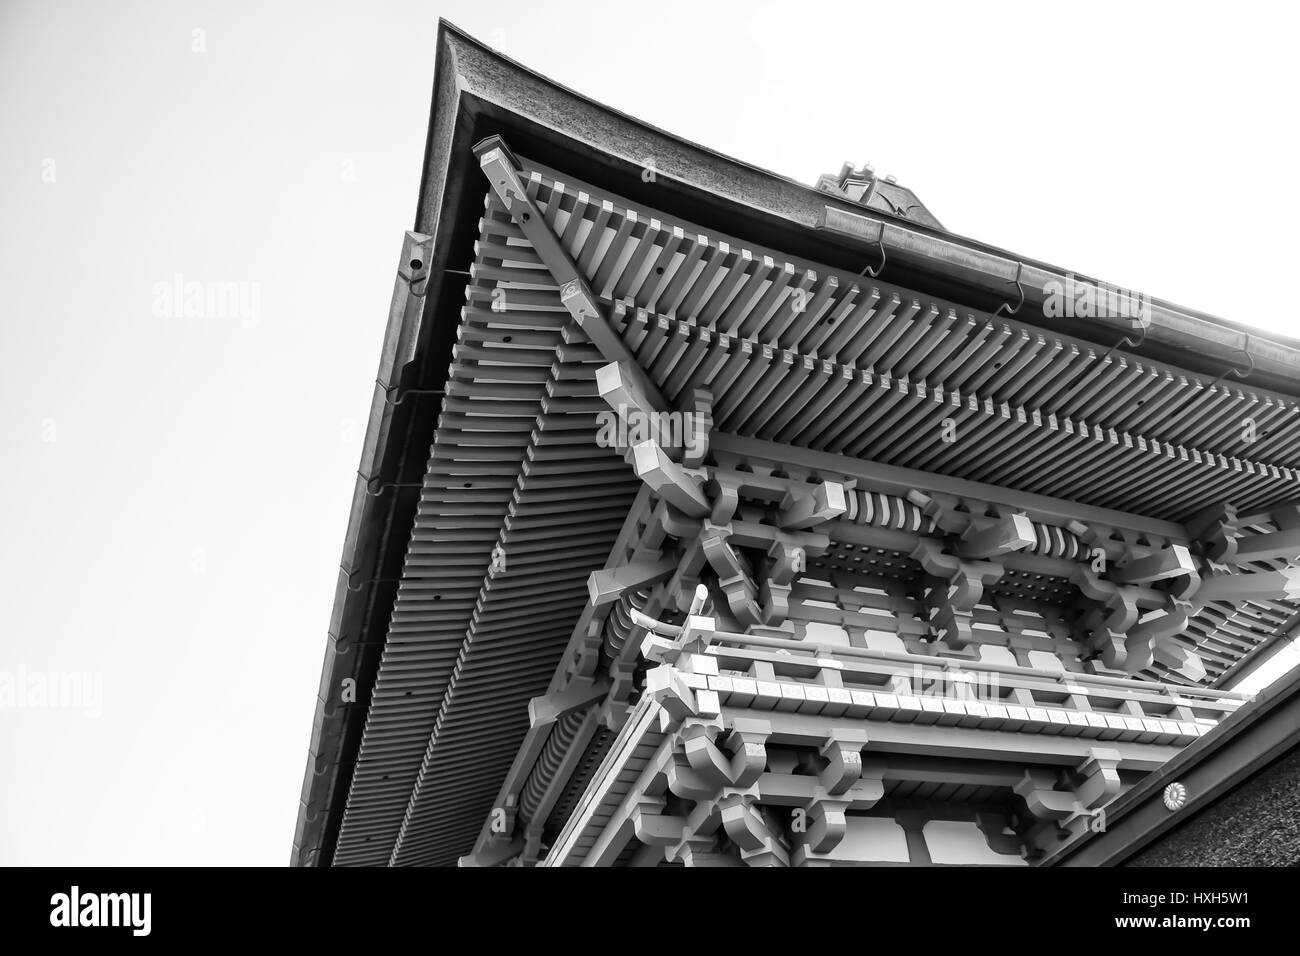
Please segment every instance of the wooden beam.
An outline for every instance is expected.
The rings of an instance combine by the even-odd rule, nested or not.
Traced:
[[[1038,540],[1031,521],[1025,514],[1009,514],[988,522],[973,521],[961,536],[958,552],[963,558],[990,558],[1022,550],[1034,544]]]
[[[627,589],[637,588],[666,579],[676,570],[678,563],[676,557],[668,556],[656,561],[634,561],[622,566],[595,571],[588,577],[588,590],[591,607],[600,607],[617,601]]]
[[[1186,528],[1179,523],[953,477],[825,452],[787,446],[774,442],[715,431],[711,439],[711,449],[716,453],[725,453],[818,472],[825,477],[857,479],[859,488],[905,497],[909,491],[937,492],[980,501],[1025,514],[1036,521],[1062,527],[1075,520],[1117,529],[1155,535],[1186,545],[1190,539]]]
[[[712,507],[697,483],[678,465],[670,459],[665,451],[655,441],[645,441],[634,446],[632,450],[632,463],[637,474],[653,491],[670,504],[690,517],[701,518],[710,514]]]
[[[547,695],[533,698],[529,701],[528,710],[531,727],[548,726],[570,712],[589,705],[601,699],[608,692],[610,684],[608,678],[602,677],[584,685],[572,684],[564,690]]]
[[[622,416],[632,410],[648,417],[656,410],[644,390],[644,382],[623,362],[611,362],[596,369],[596,383],[599,394],[614,411]]]
[[[1203,582],[1196,595],[1197,604],[1203,604],[1214,600],[1231,601],[1269,599],[1294,599],[1300,596],[1300,568],[1286,568],[1277,571],[1250,573],[1214,575]]]
[[[1076,767],[1098,744],[1094,737],[1007,731],[929,724],[920,734],[916,724],[871,720],[862,722],[871,741],[864,751],[864,761],[873,759],[879,754],[973,759]],[[826,719],[818,715],[795,712],[759,710],[723,705],[723,718],[753,717],[769,720],[773,728],[768,745],[819,746],[826,733]],[[1107,740],[1104,745],[1118,752],[1125,768],[1150,771],[1160,767],[1180,750],[1180,746]],[[839,716],[836,725],[853,726],[855,722]]]
[[[1110,578],[1121,583],[1149,583],[1199,573],[1193,558],[1186,547],[1175,544],[1169,548],[1160,550],[1138,558],[1123,566],[1112,568]]]
[[[808,529],[845,514],[848,509],[847,494],[843,485],[837,482],[823,482],[810,493],[788,493],[776,520],[782,528],[793,530]]]
[[[591,342],[608,361],[621,363],[636,377],[640,389],[656,410],[667,410],[668,406],[659,390],[639,366],[631,352],[609,324],[594,293],[573,259],[549,227],[540,209],[530,197],[519,175],[519,166],[501,137],[493,136],[475,145],[475,152],[491,187],[560,287],[561,301]]]
[[[1240,564],[1251,562],[1278,559],[1292,561],[1300,559],[1300,526],[1275,532],[1240,537],[1237,541],[1236,562]]]

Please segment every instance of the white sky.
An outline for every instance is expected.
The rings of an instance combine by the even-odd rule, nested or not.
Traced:
[[[0,708],[0,864],[284,864],[288,859],[346,516],[403,230],[412,225],[429,110],[437,18],[442,15],[534,69],[621,110],[730,155],[809,183],[848,159],[899,176],[952,231],[1182,304],[1296,336],[1293,300],[1273,294],[1293,275],[1300,188],[1295,170],[1296,25],[1279,5],[778,3],[277,2],[7,2],[0,6],[0,572],[0,672],[92,672],[103,682],[101,711]],[[256,318],[155,316],[155,284],[186,281],[243,283],[259,295]]]

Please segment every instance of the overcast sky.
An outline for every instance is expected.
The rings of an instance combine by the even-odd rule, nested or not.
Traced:
[[[85,707],[0,709],[0,864],[285,864],[288,860],[342,540],[403,231],[412,225],[428,118],[439,15],[529,66],[600,101],[704,145],[810,184],[848,159],[898,176],[951,231],[1218,315],[1295,335],[1294,302],[1273,292],[1293,275],[1300,188],[1294,148],[1295,30],[1278,4],[1046,4],[475,2],[0,2],[0,349],[0,672],[89,673]],[[198,316],[168,299],[176,282],[235,283],[243,298]]]

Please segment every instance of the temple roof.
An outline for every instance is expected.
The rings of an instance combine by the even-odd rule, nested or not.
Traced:
[[[544,692],[586,602],[588,574],[605,566],[641,483],[620,455],[592,441],[600,400],[595,373],[608,359],[573,323],[558,280],[495,194],[481,167],[492,144],[515,166],[525,191],[608,313],[611,330],[669,404],[683,400],[701,367],[717,368],[714,424],[736,448],[760,457],[769,446],[795,445],[818,475],[853,478],[857,461],[869,461],[879,493],[899,493],[936,474],[953,493],[991,501],[1002,495],[1049,528],[1078,513],[1133,540],[1188,540],[1187,524],[1220,501],[1231,500],[1254,535],[1283,530],[1272,508],[1300,497],[1299,345],[1152,299],[1143,319],[1053,314],[1044,302],[1067,272],[945,233],[932,216],[899,215],[762,171],[664,133],[556,85],[441,24],[434,101],[415,229],[405,240],[341,568],[294,848],[295,864],[451,864],[471,847],[528,728],[528,700]],[[1205,649],[1207,685],[1296,623],[1298,605],[1278,594],[1205,603],[1189,626]],[[1270,553],[1240,564],[1245,573],[1285,570],[1289,562]],[[968,438],[954,445],[942,438],[945,418]],[[354,680],[356,702],[339,703],[338,687]],[[1256,422],[1254,441],[1242,440],[1242,418]]]

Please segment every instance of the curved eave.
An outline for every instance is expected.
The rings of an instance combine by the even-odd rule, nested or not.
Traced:
[[[465,107],[484,135],[507,134],[513,149],[543,163],[683,218],[707,219],[715,228],[854,272],[878,259],[876,242],[849,238],[819,229],[828,206],[887,224],[892,278],[906,286],[990,312],[1010,296],[1014,303],[1017,267],[1036,325],[1110,346],[1133,327],[1121,319],[1068,320],[1042,315],[1045,283],[1071,274],[1079,281],[1103,285],[1105,281],[857,204],[723,155],[590,100],[493,51],[444,21],[439,46],[453,56]],[[1217,376],[1230,368],[1255,370],[1239,381],[1300,396],[1300,341],[1257,331],[1247,326],[1152,297],[1152,322],[1144,343],[1132,352]],[[437,192],[426,184],[422,194],[422,215],[429,213]],[[655,178],[650,184],[643,180],[647,159],[654,159]]]

